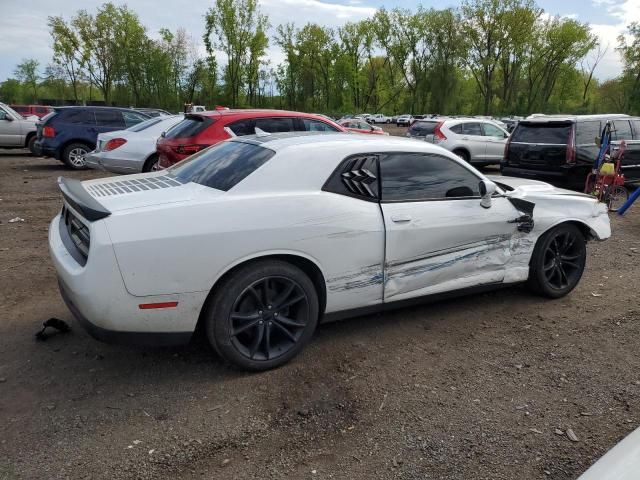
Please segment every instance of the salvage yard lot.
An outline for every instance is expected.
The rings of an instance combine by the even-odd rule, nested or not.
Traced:
[[[0,478],[118,478],[239,479],[246,478],[427,479],[573,479],[640,423],[640,278],[640,207],[634,206],[623,219],[612,215],[613,238],[607,242],[589,245],[586,273],[576,290],[567,297],[553,302],[514,288],[320,326],[312,343],[294,361],[277,370],[258,374],[241,373],[222,364],[202,339],[180,349],[148,349],[106,345],[93,340],[76,324],[60,298],[47,248],[47,226],[62,204],[55,179],[60,175],[84,179],[105,176],[94,171],[70,172],[59,161],[0,151]],[[34,335],[43,321],[53,316],[72,323],[73,332],[35,343]],[[576,433],[576,443],[566,436],[567,428]]]

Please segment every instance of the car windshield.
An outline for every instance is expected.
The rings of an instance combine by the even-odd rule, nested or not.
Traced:
[[[168,171],[177,178],[185,182],[193,182],[219,190],[228,191],[268,161],[275,153],[274,151],[255,144],[235,141],[225,141],[206,149],[171,167]]]
[[[126,129],[127,130],[133,132],[139,132],[148,128],[164,120],[164,118],[160,117],[153,117]]]
[[[2,107],[4,110],[13,115],[18,119],[23,118],[23,115],[22,115],[7,105],[3,103]]]

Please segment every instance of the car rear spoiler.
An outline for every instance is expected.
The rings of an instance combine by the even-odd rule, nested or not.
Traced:
[[[78,212],[86,219],[90,221],[95,221],[111,215],[111,212],[90,195],[88,191],[84,189],[80,180],[58,177],[58,185],[64,198],[69,205]]]

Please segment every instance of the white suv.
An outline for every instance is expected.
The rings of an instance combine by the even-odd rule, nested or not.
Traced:
[[[451,119],[441,122],[435,129],[432,137],[427,137],[427,142],[431,139],[436,144],[452,152],[468,162],[477,165],[499,164],[504,156],[504,150],[509,133],[494,122],[489,120],[472,118],[468,119]]]
[[[0,148],[28,148],[33,153],[33,144],[36,139],[36,123],[37,119],[26,119],[7,105],[0,102]]]

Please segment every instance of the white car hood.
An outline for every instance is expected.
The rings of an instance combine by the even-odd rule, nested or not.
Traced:
[[[565,195],[590,199],[594,200],[594,197],[583,193],[556,187],[548,183],[536,180],[535,180],[504,176],[490,175],[486,178],[498,184],[502,184],[507,186],[521,194],[532,195]]]
[[[636,480],[639,478],[640,466],[640,427],[630,434],[607,453],[582,475],[578,480]]]
[[[190,182],[185,183],[169,175],[165,172],[156,172],[133,175],[121,176],[85,181],[81,183],[83,188],[99,203],[113,214],[134,209],[191,201],[200,196],[206,195],[208,197],[220,195],[224,192]]]

